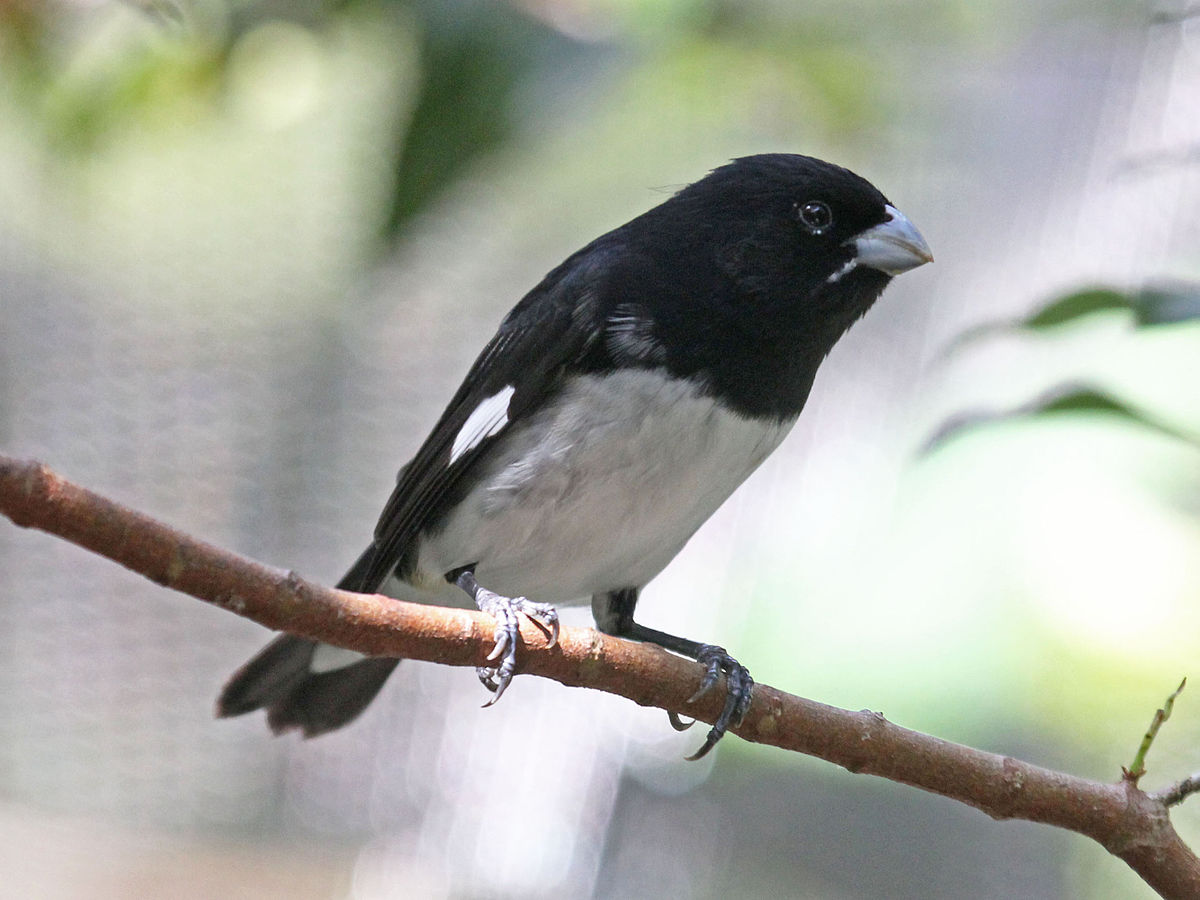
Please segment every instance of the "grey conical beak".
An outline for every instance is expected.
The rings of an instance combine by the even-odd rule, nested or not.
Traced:
[[[886,209],[890,216],[888,220],[862,232],[847,243],[853,243],[857,251],[856,260],[858,265],[870,267],[894,276],[932,261],[933,256],[924,238],[916,228],[905,216],[889,204]]]

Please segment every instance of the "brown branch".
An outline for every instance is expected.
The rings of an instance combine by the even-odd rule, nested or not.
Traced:
[[[493,623],[481,613],[429,607],[323,587],[209,545],[62,479],[42,465],[0,456],[0,510],[19,526],[37,528],[76,543],[172,589],[185,592],[267,626],[369,653],[460,665],[481,665],[492,646]],[[744,739],[816,756],[855,772],[880,776],[960,801],[999,819],[1023,819],[1068,829],[1090,837],[1129,865],[1164,898],[1200,898],[1200,860],[1181,840],[1170,823],[1167,807],[1193,789],[1189,779],[1177,790],[1149,796],[1128,779],[1112,784],[1091,781],[909,731],[870,711],[848,712],[758,685],[746,721],[734,731]],[[605,636],[587,628],[563,628],[559,646],[547,649],[545,636],[531,624],[523,629],[523,670],[570,685],[593,688],[712,723],[724,701],[717,692],[689,705],[702,673],[700,666],[654,647]]]

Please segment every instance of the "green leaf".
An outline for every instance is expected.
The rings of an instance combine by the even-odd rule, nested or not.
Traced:
[[[1091,288],[1071,293],[1053,301],[1022,321],[1013,323],[1016,327],[1032,330],[1038,330],[1057,327],[1098,312],[1135,308],[1134,298],[1129,295],[1112,289],[1100,288]]]
[[[1200,435],[1189,433],[1162,421],[1148,413],[1117,398],[1102,390],[1088,386],[1066,385],[1051,390],[1029,402],[1007,410],[981,410],[965,412],[952,417],[940,426],[920,448],[917,455],[928,455],[960,436],[979,427],[1018,420],[1025,420],[1070,413],[1096,414],[1139,427],[1200,447]]]
[[[1036,331],[1057,327],[1098,312],[1118,310],[1128,310],[1132,312],[1139,327],[1177,323],[1200,317],[1200,284],[1181,281],[1150,285],[1128,292],[1109,288],[1097,287],[1074,292],[1053,301],[1028,317],[1009,324],[1011,328]]]
[[[1144,327],[1174,324],[1200,318],[1200,283],[1180,281],[1143,287],[1133,291],[1123,291],[1108,287],[1096,286],[1072,292],[1055,299],[1026,317],[1012,320],[984,323],[969,329],[950,342],[942,354],[943,358],[951,357],[965,346],[994,335],[1027,332],[1038,333],[1052,330],[1098,313],[1126,311],[1131,313],[1137,327]]]

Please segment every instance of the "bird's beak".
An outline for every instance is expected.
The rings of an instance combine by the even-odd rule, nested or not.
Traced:
[[[889,204],[886,209],[890,217],[887,221],[864,231],[847,242],[855,246],[857,253],[857,263],[894,276],[932,261],[933,257],[929,247],[921,234],[905,216]]]

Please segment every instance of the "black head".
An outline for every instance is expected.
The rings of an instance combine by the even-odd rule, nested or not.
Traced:
[[[932,259],[923,238],[875,186],[845,168],[800,155],[768,154],[733,160],[628,225],[627,237],[641,253],[655,257],[655,269],[664,276],[649,303],[657,332],[671,357],[668,364],[680,374],[694,374],[713,382],[717,391],[743,398],[747,410],[795,414],[803,404],[819,363],[847,328],[870,307],[894,275]]]
[[[685,227],[699,227],[700,237],[729,276],[749,290],[782,296],[813,296],[825,293],[825,286],[838,284],[857,269],[881,290],[890,276],[929,260],[928,248],[910,224],[905,230],[910,241],[908,266],[886,265],[882,267],[862,258],[855,239],[874,228],[904,219],[877,188],[848,169],[805,156],[789,154],[765,154],[737,159],[686,188],[658,209]]]

